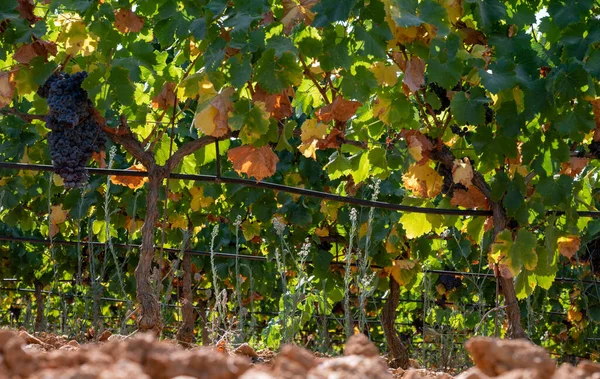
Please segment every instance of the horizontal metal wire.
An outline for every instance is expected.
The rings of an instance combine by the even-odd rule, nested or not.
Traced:
[[[101,246],[105,246],[105,243],[100,242],[78,241],[54,240],[40,238],[30,237],[4,236],[0,236],[0,241],[9,241],[39,244],[67,246],[83,246],[88,245]],[[242,254],[237,255],[232,253],[214,252],[215,257],[247,260],[260,261],[266,261],[266,257],[262,256],[257,256]],[[211,252],[207,251],[193,250],[186,250],[182,250],[186,254],[200,256],[212,256]],[[139,249],[141,245],[134,244],[112,243],[114,247],[130,249],[131,248]],[[181,252],[181,249],[169,248],[164,248],[164,251],[177,253]]]
[[[52,244],[62,246],[80,246],[91,245],[104,247],[105,243],[100,242],[78,241],[54,240],[40,238],[28,237],[6,236],[0,236],[0,241],[29,243],[50,245]],[[468,276],[494,278],[494,274],[490,273],[484,273],[444,270],[423,270],[422,273],[427,273],[458,276]],[[214,256],[221,258],[236,259],[258,261],[267,261],[267,257],[242,254],[237,255],[233,253],[214,252]],[[554,278],[554,282],[592,284],[596,285],[600,284],[600,281],[561,277]],[[207,251],[193,250],[184,250],[185,254],[200,256],[211,256],[211,252]],[[124,248],[126,249],[131,248],[139,249],[140,245],[134,244],[112,243],[113,247]],[[165,251],[179,253],[182,249],[168,248],[164,248]],[[338,265],[345,265],[345,262],[332,262],[329,264]],[[371,265],[370,268],[384,268],[380,266]],[[7,281],[14,279],[3,279]],[[306,263],[312,263],[310,260]],[[417,302],[421,300],[413,300]]]
[[[495,277],[493,273],[488,273],[462,272],[443,270],[422,270],[426,273],[441,274],[459,276],[467,276],[488,277]],[[575,283],[596,284],[600,284],[600,281],[590,280],[584,280],[571,278],[559,277],[554,279],[555,282]]]
[[[449,209],[428,208],[361,199],[344,196],[336,195],[330,193],[266,182],[259,182],[247,179],[226,177],[213,175],[185,174],[171,173],[169,179],[177,179],[242,185],[250,187],[268,189],[310,197],[340,202],[360,206],[394,210],[405,212],[444,215],[481,216],[491,216],[493,211],[483,210],[471,210]],[[148,173],[143,171],[132,171],[121,169],[87,168],[89,174],[106,175],[148,177]],[[0,162],[0,168],[19,170],[48,171],[53,172],[54,168],[50,165],[16,163],[4,162]],[[600,217],[600,211],[597,216]]]
[[[268,189],[310,197],[340,202],[360,206],[414,213],[445,215],[474,216],[492,216],[492,210],[456,209],[434,208],[429,208],[396,204],[385,202],[360,199],[307,189],[294,187],[273,183],[252,180],[240,178],[235,178],[212,175],[188,174],[171,173],[169,179],[178,179],[243,185],[250,187]],[[132,171],[121,169],[87,168],[87,170],[90,174],[101,175],[112,175],[142,177],[148,177],[148,172],[142,171]],[[20,170],[47,171],[53,172],[54,168],[50,165],[16,163],[8,162],[0,162],[0,168]],[[600,218],[600,211],[577,211],[576,213],[581,217]],[[554,210],[548,210],[546,214],[562,215],[566,213],[564,211]]]

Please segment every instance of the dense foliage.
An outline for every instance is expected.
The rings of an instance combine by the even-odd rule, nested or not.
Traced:
[[[421,299],[424,307],[401,302],[396,318],[410,335],[423,332],[422,324],[439,325],[445,332],[493,331],[494,318],[478,319],[504,295],[510,335],[518,335],[519,321],[530,337],[560,353],[597,356],[600,315],[600,290],[597,284],[600,221],[576,213],[596,210],[599,202],[600,90],[600,7],[592,0],[421,0],[212,0],[66,1],[0,0],[0,162],[54,164],[60,177],[38,172],[1,170],[0,235],[84,241],[68,247],[2,242],[0,274],[30,285],[38,283],[63,293],[130,297],[153,288],[156,295],[142,308],[142,328],[155,328],[152,304],[168,303],[181,284],[180,252],[188,244],[197,249],[268,257],[266,261],[192,257],[195,304],[214,299],[206,290],[217,285],[230,290],[230,310],[247,305],[267,313],[290,301],[303,311],[299,325],[317,327],[313,314],[340,317],[344,292],[344,260],[352,243],[375,268],[378,278],[366,284],[354,281],[348,291],[382,297],[389,276],[400,285],[401,298]],[[493,216],[464,216],[362,209],[353,221],[350,205],[246,186],[167,178],[170,173],[215,174],[218,168],[224,177],[246,176],[279,184],[424,208],[492,210]],[[86,188],[70,189],[83,181],[82,163],[94,166],[148,171],[150,178],[92,176]],[[497,288],[494,278],[429,274],[427,269],[494,274],[502,284]],[[286,277],[290,287],[310,293],[305,298],[281,296]],[[268,324],[263,341],[276,343],[276,321],[262,317]],[[290,246],[287,264],[275,255],[283,241]],[[75,301],[69,314],[75,319],[89,303]],[[104,141],[97,125],[107,133],[107,151],[90,155]],[[114,244],[139,244],[145,235],[141,251],[117,248]],[[178,314],[162,308],[167,324]],[[468,312],[459,304],[476,304]],[[555,283],[556,276],[574,279]]]

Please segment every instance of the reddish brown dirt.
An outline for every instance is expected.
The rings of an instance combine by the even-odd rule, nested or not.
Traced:
[[[363,335],[353,336],[347,343],[342,357],[318,357],[309,351],[296,346],[284,345],[278,355],[256,353],[250,346],[246,345],[228,353],[212,348],[196,348],[186,349],[172,342],[158,341],[150,334],[142,334],[132,337],[104,334],[101,343],[81,344],[63,337],[42,333],[38,336],[33,336],[23,331],[0,330],[0,379],[121,379],[188,379],[192,378],[243,379],[323,379],[327,378],[360,379],[364,378],[383,379],[452,379],[452,375],[420,369],[390,369],[376,347]],[[523,340],[500,340],[488,338],[474,338],[467,342],[466,346],[476,366],[453,378],[460,379],[581,379],[585,378],[600,379],[600,364],[584,361],[576,367],[568,364],[557,366],[544,349]],[[252,364],[266,360],[270,363]]]

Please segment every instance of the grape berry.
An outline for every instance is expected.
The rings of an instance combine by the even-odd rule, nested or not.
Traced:
[[[50,110],[46,118],[46,125],[51,131],[48,135],[48,143],[53,164],[55,171],[63,180],[66,188],[80,187],[87,183],[88,177],[85,168],[93,152],[98,152],[105,146],[106,138],[100,126],[92,115],[93,107],[86,90],[82,89],[81,85],[87,74],[85,71],[71,75],[61,73],[53,75],[38,89],[38,93],[41,97],[46,98]]]
[[[459,288],[462,284],[462,283],[461,279],[456,277],[456,276],[448,274],[440,274],[438,281],[444,286],[447,291],[450,291],[456,288]]]
[[[593,156],[596,158],[600,159],[600,141],[594,141],[590,143],[588,147],[592,156]]]
[[[452,168],[440,163],[437,168],[438,173],[443,177],[442,193],[451,197],[452,197],[453,193],[454,185],[452,173]]]

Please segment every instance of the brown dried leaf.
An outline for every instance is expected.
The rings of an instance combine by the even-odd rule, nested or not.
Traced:
[[[344,141],[344,134],[341,130],[334,128],[325,138],[318,141],[317,148],[323,150],[328,148],[332,148],[336,149],[339,148]]]
[[[170,82],[166,82],[163,87],[160,93],[152,98],[152,107],[164,110],[166,110],[173,106],[176,99],[175,92],[176,83]]]
[[[12,79],[12,76],[10,72],[0,71],[0,108],[10,104],[12,102],[12,98],[14,94],[15,87],[15,83]]]
[[[341,122],[345,122],[355,115],[356,111],[362,104],[357,101],[349,101],[344,99],[340,96],[337,96],[332,103],[325,106],[318,110],[317,114],[318,120],[326,123],[332,121],[330,120],[335,120]]]
[[[571,157],[568,163],[562,163],[561,168],[560,174],[564,174],[569,176],[574,177],[583,171],[583,169],[589,164],[589,159],[587,158]]]
[[[137,189],[142,187],[149,179],[146,177],[130,176],[116,175],[109,178],[113,184],[125,186],[131,189]],[[146,168],[141,164],[136,164],[126,169],[130,171],[146,171]]]
[[[573,235],[568,235],[570,236],[559,237],[557,243],[558,241],[558,247],[560,254],[568,258],[572,258],[579,249],[581,241],[580,237]]]
[[[93,152],[92,155],[92,160],[98,163],[99,167],[101,168],[105,168],[107,167],[106,160],[106,151],[104,150],[99,151],[101,152]]]
[[[453,196],[450,203],[455,206],[459,206],[470,209],[489,209],[489,204],[487,200],[481,191],[474,186],[470,186],[467,190],[457,189],[453,191]]]
[[[260,101],[265,103],[266,110],[270,112],[270,116],[278,120],[291,116],[293,113],[293,109],[290,100],[290,96],[294,97],[294,92],[293,88],[284,89],[281,94],[267,94],[263,89],[258,86],[256,86],[255,92],[253,97],[253,101]]]
[[[255,178],[259,181],[274,174],[276,169],[276,165],[280,160],[268,145],[259,148],[252,146],[244,145],[231,149],[227,152],[228,158],[233,164],[234,170],[239,173],[244,173]]]
[[[121,8],[119,11],[115,12],[115,20],[114,25],[117,30],[122,33],[135,32],[135,33],[140,32],[143,27],[144,23],[144,19],[138,16],[129,9]]]
[[[36,21],[36,17],[34,14],[35,5],[33,1],[34,0],[18,0],[18,4],[17,9],[19,11],[20,17],[32,23]]]
[[[31,60],[37,56],[38,56],[32,44],[26,44],[22,46],[14,53],[13,58],[18,62],[24,64],[29,64]]]
[[[282,0],[283,10],[284,17],[280,20],[284,26],[284,33],[289,34],[298,20],[301,21],[308,25],[312,24],[315,14],[311,10],[312,7],[320,1],[318,0],[299,0],[298,2],[294,0]]]
[[[403,83],[407,85],[411,92],[415,92],[419,90],[424,84],[424,79],[425,63],[420,57],[413,56],[407,64],[403,80]]]

